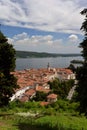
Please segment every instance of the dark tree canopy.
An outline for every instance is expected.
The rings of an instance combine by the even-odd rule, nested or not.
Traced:
[[[15,50],[11,44],[8,44],[6,37],[0,32],[0,72],[4,73],[6,75],[11,74],[9,73],[15,69],[15,58],[16,60],[15,55]]]
[[[11,44],[9,44],[7,39],[0,30],[0,106],[7,105],[9,102],[10,98],[13,94],[15,89],[19,87],[17,86],[17,82],[16,78],[11,74],[11,71],[14,71],[15,67],[15,59],[16,61],[15,54],[15,50]]]
[[[6,43],[8,41],[6,37],[5,37],[1,31],[0,32],[0,44]]]
[[[62,98],[62,99],[66,98],[70,90],[74,84],[74,80],[62,81],[60,81],[60,80],[56,78],[56,79],[52,81],[54,82],[49,81],[48,84],[49,84],[52,91],[54,93],[58,95],[58,98]]]
[[[87,114],[87,9],[83,9],[85,10],[81,11],[81,15],[85,15],[85,19],[83,23],[82,24],[81,29],[84,33],[84,38],[82,42],[81,44],[80,42],[80,46],[82,49],[82,53],[81,51],[84,61],[82,66],[77,68],[77,76],[78,84],[77,91],[78,93],[77,100],[80,101],[80,108],[79,106],[80,113],[85,113],[86,116]]]

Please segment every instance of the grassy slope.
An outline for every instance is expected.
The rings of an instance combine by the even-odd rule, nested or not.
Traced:
[[[41,117],[35,120],[32,120],[32,123],[31,120],[30,121],[28,117],[27,118],[25,117],[17,117],[13,115],[14,116],[8,116],[0,117],[0,130],[32,130],[30,129],[35,130],[44,130],[42,129],[49,130],[54,130],[54,129],[58,130],[58,128],[61,128],[61,130],[87,130],[87,119],[84,117],[78,117],[67,115],[59,114],[55,116],[52,116],[54,115]]]
[[[68,103],[70,102],[60,100],[55,104],[52,106],[44,107],[40,107],[38,103],[34,102],[31,102],[23,104],[18,103],[18,104],[13,103],[12,102],[8,108],[6,107],[2,109],[0,109],[0,130],[45,130],[43,129],[48,130],[87,130],[87,121],[86,117],[77,115],[79,114],[75,110],[75,108],[79,105],[75,103]],[[38,112],[42,114],[43,113],[45,114],[41,117],[36,117],[32,118],[28,116],[27,117],[16,115],[20,112],[31,112],[35,113]]]

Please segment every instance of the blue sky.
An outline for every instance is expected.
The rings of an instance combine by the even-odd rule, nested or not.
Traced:
[[[13,44],[13,45],[16,50],[33,51],[41,52],[58,53],[80,53],[81,49],[78,47],[84,36],[80,28],[84,19],[84,18],[80,13],[85,7],[86,9],[87,1],[87,0],[0,0],[0,16],[1,30],[8,38],[9,43]]]

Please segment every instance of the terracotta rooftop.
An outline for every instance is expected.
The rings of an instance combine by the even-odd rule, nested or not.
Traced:
[[[37,92],[33,89],[30,89],[26,91],[25,94],[26,95],[31,96],[35,93]]]
[[[22,97],[20,98],[22,99],[18,99],[22,102],[24,102],[29,101],[29,97],[25,95]]]
[[[40,104],[41,106],[45,106],[49,104],[49,102],[41,102]]]
[[[45,88],[41,86],[37,86],[36,88],[36,92],[37,91],[48,93],[52,90],[49,89],[45,89]]]
[[[55,94],[50,94],[46,97],[52,99],[58,98],[57,97],[57,95]]]
[[[46,68],[41,68],[39,69],[30,69],[19,71],[15,71],[10,73],[13,74],[17,77],[17,80],[18,78],[17,83],[20,87],[21,88],[28,86],[35,86],[35,84],[38,84],[44,86],[42,85],[48,82],[50,78],[49,77],[53,75],[54,75],[54,68],[52,68],[49,70]],[[55,71],[58,72],[63,72],[67,74],[71,74],[73,72],[69,69],[61,68],[56,68]]]

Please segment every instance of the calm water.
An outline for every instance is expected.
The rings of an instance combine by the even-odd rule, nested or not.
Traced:
[[[16,70],[20,70],[32,68],[47,68],[47,67],[49,61],[50,67],[60,68],[64,68],[69,66],[70,65],[70,61],[73,60],[82,60],[82,57],[78,56],[79,57],[63,57],[49,58],[17,58],[16,61]]]

